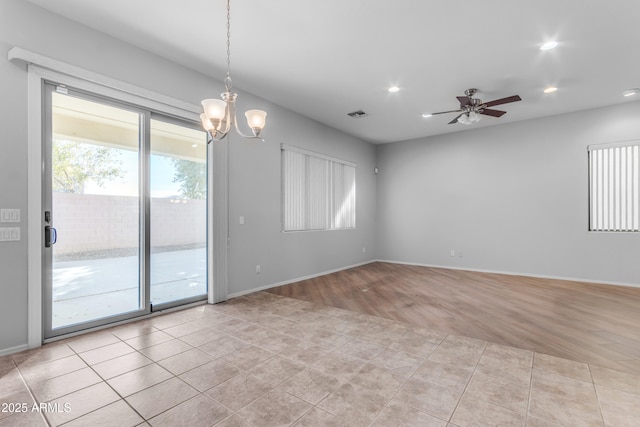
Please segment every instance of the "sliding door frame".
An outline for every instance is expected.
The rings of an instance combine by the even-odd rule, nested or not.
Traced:
[[[44,234],[41,230],[42,200],[42,168],[43,164],[42,141],[44,137],[42,117],[44,104],[43,93],[45,79],[93,93],[125,101],[190,121],[197,121],[200,110],[198,106],[124,82],[14,46],[8,53],[8,60],[24,65],[27,70],[27,152],[28,156],[27,167],[28,212],[27,217],[28,274],[27,305],[28,309],[27,346],[32,349],[43,344],[42,248],[44,244]],[[208,150],[209,178],[209,206],[207,218],[208,228],[208,302],[213,304],[227,299],[228,289],[227,258],[228,224],[228,149],[226,140],[223,144],[215,145]]]
[[[151,111],[147,123],[149,131],[147,134],[151,136],[151,120],[159,121],[198,130],[202,130],[200,123],[195,122],[173,117],[157,112]],[[193,296],[186,298],[157,303],[149,302],[150,306],[151,312],[159,311],[200,301],[204,298],[200,296]],[[207,184],[207,204],[206,208],[207,212],[206,216],[209,218],[212,203],[209,198],[214,194],[209,187],[211,183],[211,167],[207,167],[207,175],[205,179]],[[206,229],[207,247],[206,245],[207,260],[209,260],[210,249],[213,244],[208,241],[213,240],[213,236],[210,232],[211,226],[211,222],[207,219]],[[208,279],[214,274],[209,271],[214,268],[212,263],[207,262],[207,286],[208,290],[207,301],[211,293],[212,281]],[[210,165],[212,147],[208,143],[206,157],[207,165]],[[149,139],[147,147],[148,156],[146,161],[150,162],[150,157],[153,146]],[[147,271],[146,273],[150,284],[151,266],[151,262],[147,264]],[[149,252],[145,255],[151,261],[152,256]],[[149,285],[148,291],[148,295],[153,296]],[[149,206],[147,206],[147,212],[153,214]],[[149,225],[151,220],[148,215],[146,220]],[[147,173],[151,174],[151,168],[147,167]],[[151,194],[150,188],[147,188],[147,194]],[[149,175],[147,179],[149,185],[150,183]],[[150,242],[147,242],[149,248],[151,248]],[[149,204],[152,197],[148,197]],[[149,239],[152,234],[148,233]]]
[[[151,313],[151,306],[148,302],[150,293],[150,270],[149,266],[150,252],[150,199],[149,195],[150,123],[151,112],[140,107],[65,86],[63,96],[69,96],[132,112],[138,115],[138,222],[140,226],[138,230],[138,309],[97,319],[68,325],[53,329],[53,288],[52,255],[55,244],[50,248],[42,247],[43,275],[43,324],[44,329],[43,334],[45,340],[91,328],[103,326],[104,324],[118,322]],[[60,86],[55,82],[44,80],[43,85],[43,116],[44,120],[43,135],[43,177],[42,196],[43,210],[49,210],[53,216],[53,225],[55,226],[55,212],[52,205],[52,160],[51,156],[53,144],[53,124],[52,120],[53,104],[52,94]],[[42,221],[41,230],[46,225]],[[46,179],[44,175],[50,175]]]

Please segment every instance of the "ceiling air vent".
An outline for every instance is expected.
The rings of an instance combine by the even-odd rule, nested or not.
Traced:
[[[366,117],[368,114],[361,110],[359,110],[346,114],[352,118],[356,119],[364,117]]]

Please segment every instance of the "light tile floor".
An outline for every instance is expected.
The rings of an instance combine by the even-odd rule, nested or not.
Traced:
[[[216,305],[204,305],[53,343],[36,349],[0,358],[0,426],[64,425],[69,426],[261,426],[445,426],[456,427],[502,425],[529,426],[640,426],[640,377],[595,366],[469,338],[450,335],[397,322],[260,292]]]

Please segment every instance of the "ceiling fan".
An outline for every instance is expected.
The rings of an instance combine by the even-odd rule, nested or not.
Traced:
[[[474,123],[480,120],[479,114],[495,117],[500,117],[506,113],[506,111],[491,109],[488,107],[519,101],[521,100],[520,96],[516,95],[487,102],[486,103],[477,98],[473,98],[477,91],[475,88],[465,90],[465,96],[458,96],[457,98],[460,103],[460,109],[433,113],[432,115],[444,114],[456,112],[461,113],[447,124],[459,123],[468,124]]]

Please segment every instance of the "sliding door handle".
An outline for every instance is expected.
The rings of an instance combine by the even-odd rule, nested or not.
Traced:
[[[57,241],[57,230],[53,227],[49,226],[45,226],[45,247],[50,247],[56,243]]]

